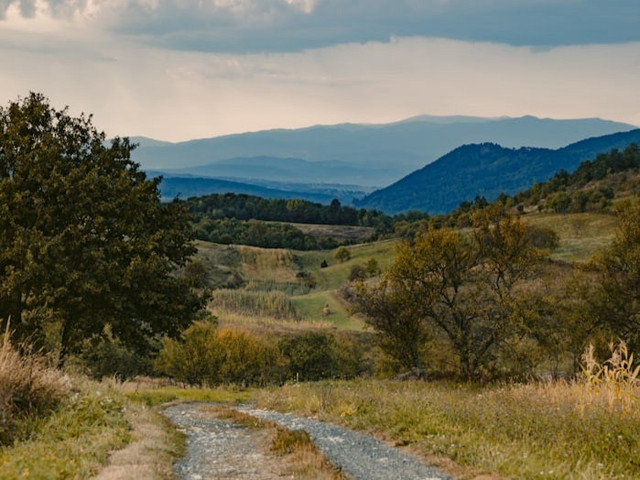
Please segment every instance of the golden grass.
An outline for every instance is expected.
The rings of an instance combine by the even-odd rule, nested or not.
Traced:
[[[331,329],[335,326],[329,321],[323,320],[290,320],[276,319],[272,317],[265,317],[253,315],[245,315],[238,313],[226,312],[218,315],[218,322],[221,326],[225,325],[246,326],[246,327],[260,330],[281,331],[304,331],[318,329]]]
[[[633,386],[625,402],[611,403],[611,392],[606,388],[586,392],[583,383],[562,381],[525,384],[509,384],[483,387],[445,383],[357,381],[353,382],[326,382],[288,386],[261,394],[258,404],[261,408],[272,408],[310,415],[360,430],[377,432],[380,437],[408,447],[462,478],[471,478],[483,474],[497,474],[510,478],[599,479],[640,478],[640,389],[638,385]]]
[[[16,437],[21,435],[21,423],[32,417],[44,416],[57,407],[70,395],[71,385],[70,379],[59,370],[48,367],[45,359],[37,355],[21,355],[10,343],[9,325],[0,338],[0,445],[11,443]]]
[[[243,271],[249,281],[260,283],[261,282],[292,283],[297,282],[296,273],[293,262],[293,255],[291,251],[286,249],[271,249],[238,245],[235,247],[241,255]]]
[[[210,298],[209,303],[207,308],[217,316],[226,313],[234,313],[249,316],[254,316],[272,318],[279,320],[298,320],[299,316],[295,308],[286,294],[280,291],[252,291],[225,289],[220,289],[212,292]]]

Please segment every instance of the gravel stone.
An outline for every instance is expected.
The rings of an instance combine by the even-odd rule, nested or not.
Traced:
[[[211,404],[201,403],[179,404],[166,408],[163,414],[187,435],[187,455],[175,465],[176,476],[181,480],[231,479],[264,480],[273,480],[293,477],[288,473],[289,465],[280,457],[269,453],[265,433],[259,430],[251,430],[237,425],[230,421],[218,419],[206,407]]]
[[[164,410],[165,416],[187,435],[187,455],[175,465],[177,477],[181,480],[229,479],[270,480],[292,478],[290,469],[282,458],[269,453],[264,432],[246,429],[227,420],[218,419],[211,411],[207,411],[208,403],[190,403],[171,406]],[[327,423],[297,416],[243,406],[236,409],[253,416],[271,421],[291,430],[303,430],[307,432],[318,450],[347,477],[353,480],[454,480],[452,477],[425,463],[416,457],[384,443],[370,436]]]
[[[342,473],[354,480],[454,480],[452,477],[425,463],[416,457],[386,444],[371,436],[359,433],[331,424],[293,415],[239,406],[239,410],[259,418],[272,421],[286,428],[293,430],[303,430],[307,432],[318,450],[336,467],[341,469]]]

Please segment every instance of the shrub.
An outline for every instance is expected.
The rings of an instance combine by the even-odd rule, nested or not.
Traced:
[[[42,416],[57,407],[68,394],[70,390],[69,380],[63,373],[58,370],[47,367],[44,358],[34,355],[21,355],[10,343],[8,328],[0,338],[0,444],[11,443],[19,433],[20,421],[33,416]]]
[[[347,261],[351,258],[351,254],[349,250],[346,247],[342,246],[337,249],[334,255],[334,257],[342,263],[343,262]]]
[[[164,340],[162,349],[156,361],[156,368],[162,373],[185,383],[211,386],[221,384],[261,385],[279,381],[279,368],[280,362],[277,350],[267,339],[258,337],[245,330],[226,328],[217,328],[212,322],[200,321],[191,326],[184,333],[180,342],[169,338]]]
[[[312,381],[334,377],[337,365],[337,355],[334,337],[326,333],[310,331],[299,335],[292,335],[282,338],[278,344],[281,353],[287,362],[287,369],[289,376],[305,381]]]

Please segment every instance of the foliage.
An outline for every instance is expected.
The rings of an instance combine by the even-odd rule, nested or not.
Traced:
[[[337,373],[337,355],[335,339],[331,336],[321,332],[310,331],[299,335],[293,335],[285,337],[279,341],[278,347],[285,360],[290,377],[296,378],[302,381],[311,381],[334,377]]]
[[[33,93],[0,109],[0,310],[5,321],[10,315],[17,338],[29,338],[48,349],[58,351],[61,362],[81,345],[83,339],[102,333],[105,326],[110,325],[112,334],[130,348],[146,354],[151,348],[153,336],[160,334],[178,335],[200,307],[200,300],[191,293],[186,283],[171,274],[194,252],[189,242],[193,236],[185,206],[176,202],[161,204],[158,189],[159,179],[149,180],[129,156],[134,147],[127,139],[115,138],[107,147],[104,133],[100,133],[91,125],[91,117],[72,118],[66,110],[56,111],[42,95]]]
[[[613,175],[620,172],[636,171],[640,166],[640,150],[636,144],[632,143],[621,152],[617,149],[597,155],[594,160],[583,161],[576,170],[570,173],[565,170],[560,170],[548,181],[535,184],[529,189],[514,195],[513,202],[519,204],[539,205],[543,209],[561,213],[567,213],[603,211],[611,206],[611,201],[614,196],[614,190],[622,190],[617,186],[605,181],[606,177],[612,179],[617,178]],[[589,185],[595,185],[595,188],[588,188]],[[614,181],[622,181],[621,177]]]
[[[341,262],[341,263],[347,261],[351,258],[351,255],[350,250],[343,246],[337,249],[334,255],[334,259],[335,258]]]
[[[59,406],[70,394],[70,380],[58,370],[48,367],[44,358],[34,355],[22,355],[11,345],[8,330],[0,336],[0,445],[11,444],[20,434],[20,426],[28,419],[36,417],[43,417]]]
[[[423,369],[425,365],[425,350],[433,335],[424,321],[421,309],[421,299],[412,296],[417,292],[397,286],[394,282],[387,278],[376,284],[370,285],[360,282],[355,283],[354,309],[366,315],[366,323],[372,327],[377,333],[380,346],[384,352],[399,363],[404,370]]]
[[[206,218],[211,219],[233,218],[240,220],[248,220],[253,219],[267,221],[336,225],[348,225],[374,227],[381,231],[387,231],[391,222],[391,218],[379,211],[362,209],[358,210],[348,206],[342,206],[338,200],[334,199],[329,206],[298,199],[269,199],[243,194],[225,193],[187,199],[188,208],[197,223]]]
[[[413,243],[405,242],[398,247],[395,262],[379,286],[359,285],[356,306],[369,317],[368,322],[380,333],[388,352],[395,352],[403,358],[395,357],[406,366],[420,368],[420,350],[429,333],[444,335],[457,355],[461,374],[467,378],[480,374],[491,374],[500,355],[520,341],[526,332],[525,324],[534,313],[528,306],[526,297],[516,287],[531,275],[541,258],[541,252],[532,246],[528,228],[519,220],[497,205],[481,209],[474,217],[475,227],[470,235],[443,228],[418,235]]]
[[[191,384],[213,386],[221,384],[260,385],[272,382],[277,373],[279,362],[277,351],[269,342],[259,338],[249,332],[238,329],[220,328],[209,322],[201,321],[195,323],[185,331],[181,341],[166,338],[163,343],[163,347],[156,361],[156,368],[162,373],[177,380]]]
[[[99,380],[105,377],[112,378],[122,381],[133,378],[139,375],[150,375],[153,371],[153,361],[149,356],[140,354],[127,348],[121,340],[114,338],[107,327],[102,335],[97,335],[84,340],[78,354],[71,357],[67,363],[74,367],[86,372],[89,377]]]
[[[588,296],[583,299],[591,308],[591,312],[598,320],[601,325],[609,329],[612,334],[621,338],[628,343],[632,351],[636,351],[640,346],[640,202],[622,203],[618,208],[619,221],[616,237],[611,246],[603,250],[601,254],[594,259],[593,266],[598,270],[597,288],[589,290]]]
[[[270,223],[253,219],[246,221],[232,218],[216,219],[205,218],[196,224],[198,238],[220,244],[237,244],[268,248],[290,248],[300,250],[311,250],[320,247],[314,235],[306,234],[294,226],[282,223]]]

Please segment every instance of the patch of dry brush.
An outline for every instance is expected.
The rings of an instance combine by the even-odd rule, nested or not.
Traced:
[[[70,379],[60,371],[56,369],[48,367],[44,358],[37,355],[22,355],[11,343],[8,328],[0,337],[0,445],[5,445],[11,443],[19,433],[20,422],[30,417],[43,415],[57,407],[70,392]]]

